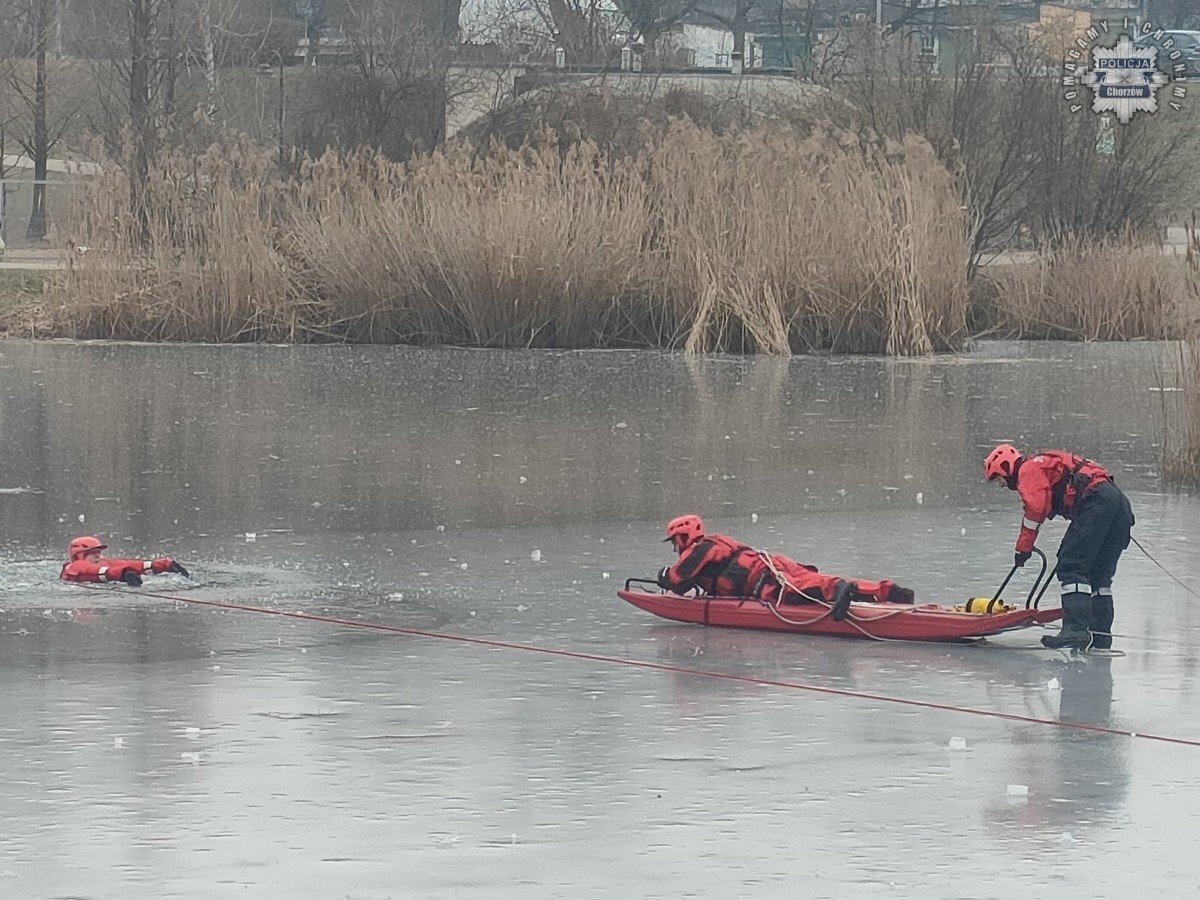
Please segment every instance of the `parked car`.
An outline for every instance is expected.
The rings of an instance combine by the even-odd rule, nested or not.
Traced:
[[[1155,47],[1159,51],[1157,59],[1158,68],[1174,79],[1183,79],[1200,78],[1200,31],[1178,30],[1162,31],[1161,37],[1154,34],[1140,36],[1134,43],[1138,48]],[[1178,49],[1183,55],[1178,59],[1172,60],[1169,55]],[[1180,72],[1174,68],[1178,65],[1184,66]]]

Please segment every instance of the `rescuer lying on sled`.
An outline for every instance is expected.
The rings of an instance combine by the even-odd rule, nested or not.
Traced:
[[[134,587],[141,586],[143,574],[159,574],[174,573],[189,577],[189,572],[179,563],[168,557],[159,557],[151,560],[103,557],[99,554],[107,548],[96,536],[82,536],[71,540],[68,549],[69,560],[63,566],[59,576],[64,580],[76,582],[102,583],[119,581]]]
[[[1091,460],[1063,451],[1049,450],[1027,457],[1011,444],[1001,444],[991,451],[984,462],[984,477],[990,481],[1001,479],[1008,488],[1020,494],[1024,515],[1015,550],[1014,564],[1021,567],[1029,560],[1042,522],[1060,515],[1071,521],[1059,548],[1057,574],[1062,586],[1063,623],[1059,635],[1046,635],[1040,640],[1047,648],[1111,649],[1114,613],[1112,584],[1120,556],[1131,541],[1131,528],[1136,522],[1128,500],[1107,470]]]
[[[697,515],[683,515],[668,522],[666,541],[670,541],[679,557],[675,565],[662,568],[656,582],[664,589],[679,593],[695,588],[711,596],[742,597],[781,601],[785,603],[821,602],[832,605],[831,617],[839,622],[844,619],[852,601],[914,603],[914,592],[886,580],[879,581],[849,580],[835,575],[820,573],[815,566],[799,563],[781,554],[768,554],[721,534],[706,534],[702,520]]]

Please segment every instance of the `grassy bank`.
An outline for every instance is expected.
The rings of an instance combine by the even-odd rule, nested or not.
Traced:
[[[957,348],[966,335],[966,228],[953,178],[922,140],[871,147],[842,134],[817,133],[804,140],[763,129],[717,135],[682,122],[637,155],[611,156],[586,141],[562,153],[550,137],[543,144],[476,155],[466,148],[438,153],[401,166],[365,152],[346,159],[329,155],[308,165],[302,178],[284,183],[272,175],[270,154],[243,141],[216,145],[200,157],[168,156],[152,176],[150,216],[142,222],[129,215],[129,189],[119,172],[89,187],[73,232],[98,251],[51,284],[57,334],[159,340],[349,340],[524,347],[657,346],[692,350],[778,353],[818,350],[910,354]]]
[[[1086,341],[1101,340],[1174,339],[1183,336],[1188,319],[1200,317],[1200,311],[1188,287],[1189,271],[1185,258],[1166,256],[1160,247],[1144,247],[1128,239],[1093,242],[1073,241],[1041,253],[1036,260],[988,267],[977,276],[970,319],[974,332],[1007,338]]]
[[[1164,474],[1168,480],[1181,484],[1200,485],[1200,338],[1193,338],[1180,346],[1179,356],[1176,366],[1176,385],[1178,389],[1178,404],[1172,412],[1164,397],[1164,418],[1167,434],[1164,443],[1163,466]]]
[[[1164,422],[1163,471],[1167,479],[1176,483],[1200,486],[1200,234],[1194,217],[1188,231],[1186,292],[1191,304],[1184,318],[1187,340],[1181,344],[1175,368],[1175,386],[1178,390],[1178,404],[1173,407],[1167,403],[1165,393],[1163,413]]]
[[[9,335],[17,337],[37,337],[47,335],[46,324],[48,320],[44,294],[45,285],[50,273],[29,270],[11,269],[0,269],[0,335]]]

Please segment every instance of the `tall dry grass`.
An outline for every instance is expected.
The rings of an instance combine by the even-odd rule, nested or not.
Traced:
[[[803,140],[766,131],[745,132],[725,139],[705,138],[694,126],[680,126],[671,131],[650,157],[653,189],[661,220],[659,240],[674,317],[684,331],[688,350],[744,349],[778,353],[829,348],[837,352],[913,354],[956,347],[965,335],[967,233],[951,177],[922,140],[884,149],[865,149],[845,136],[819,132]]]
[[[52,289],[61,308],[60,330],[81,337],[218,340],[342,340],[564,347],[643,345],[774,353],[816,350],[910,354],[956,348],[965,335],[967,232],[951,175],[919,139],[880,149],[834,133],[801,139],[762,129],[719,135],[690,124],[677,124],[637,155],[611,156],[584,142],[561,153],[552,140],[481,155],[450,149],[400,166],[368,153],[312,161],[294,182],[271,176],[269,153],[240,141],[222,142],[199,157],[165,156],[149,187],[153,214],[145,234],[127,211],[128,185],[119,171],[89,188],[75,231],[77,241],[97,248]]]
[[[1200,235],[1194,214],[1188,233],[1188,244],[1186,260],[1187,274],[1187,305],[1182,318],[1186,338],[1179,346],[1179,354],[1175,367],[1175,382],[1179,389],[1178,402],[1173,414],[1168,408],[1164,391],[1164,417],[1163,472],[1169,481],[1200,486]]]
[[[1039,255],[1034,261],[989,266],[984,277],[990,282],[992,301],[983,323],[994,333],[1008,337],[1034,339],[1095,340],[1169,339],[1181,336],[1188,270],[1182,259],[1165,256],[1159,247],[1144,247],[1127,239],[1110,241],[1072,240]]]
[[[290,255],[305,266],[304,282],[317,296],[332,329],[352,340],[454,343],[484,346],[601,346],[623,336],[633,340],[649,320],[643,309],[656,288],[641,247],[650,208],[645,184],[631,161],[610,161],[586,144],[560,157],[550,146],[506,150],[472,161],[465,151],[435,154],[402,168],[365,153],[346,161],[330,156],[310,165],[297,191],[288,237]],[[654,329],[639,342],[654,343]]]
[[[240,341],[297,339],[306,336],[314,323],[303,300],[303,289],[280,244],[284,229],[279,215],[288,208],[289,188],[274,176],[271,152],[236,138],[216,145],[197,157],[176,151],[151,171],[145,222],[131,214],[129,176],[120,166],[106,166],[106,174],[75,197],[68,232],[76,244],[90,248],[62,278],[52,279],[47,287],[56,311],[55,330],[78,337],[144,340],[197,340]]]
[[[1200,485],[1200,336],[1194,336],[1179,345],[1179,354],[1175,367],[1175,378],[1179,393],[1177,405],[1170,409],[1164,393],[1164,426],[1166,434],[1163,447],[1163,471],[1167,480],[1182,484]]]

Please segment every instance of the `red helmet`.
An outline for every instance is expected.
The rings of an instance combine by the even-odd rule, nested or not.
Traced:
[[[97,554],[106,549],[107,545],[102,544],[96,536],[80,536],[71,540],[68,547],[69,561],[76,561],[85,558],[93,553]]]
[[[990,452],[984,463],[984,477],[989,481],[999,477],[1010,479],[1014,474],[1018,463],[1022,456],[1021,452],[1012,445],[1007,443],[999,445]]]
[[[705,535],[704,523],[699,516],[692,514],[686,514],[673,519],[667,524],[665,540],[673,543],[677,552],[681,553]]]

